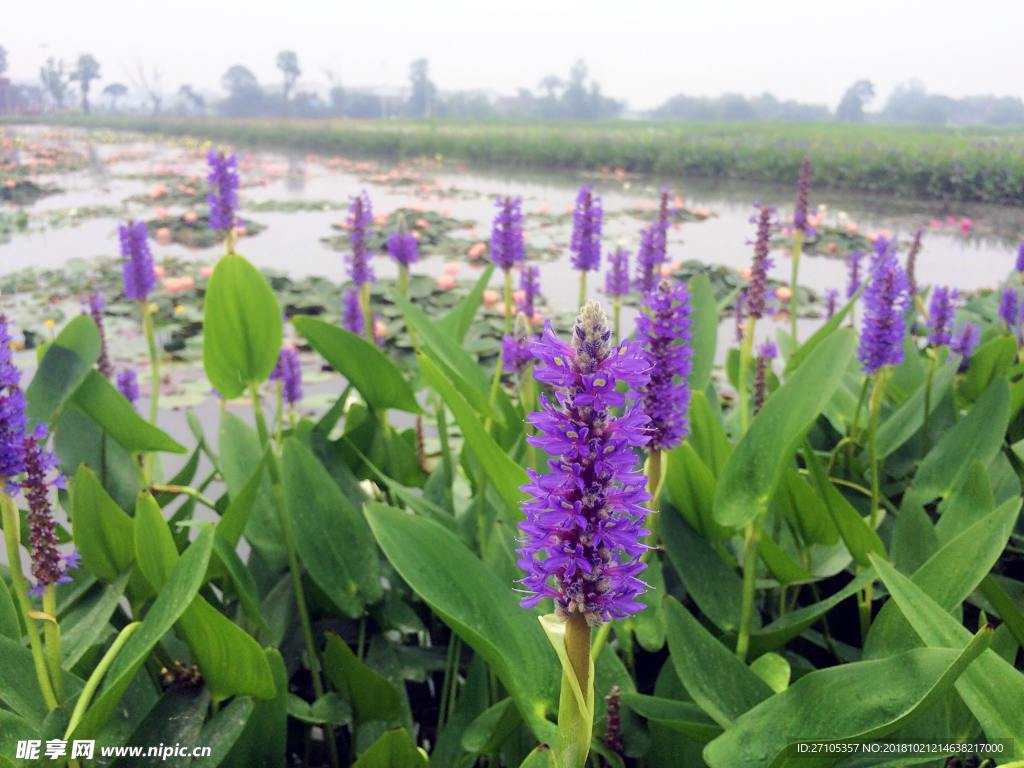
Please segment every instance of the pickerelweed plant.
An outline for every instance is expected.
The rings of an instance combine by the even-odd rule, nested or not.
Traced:
[[[791,258],[792,271],[790,284],[791,350],[794,355],[799,346],[797,335],[797,285],[799,266],[801,256],[803,237],[808,234],[813,234],[815,230],[809,218],[810,214],[808,210],[811,172],[810,158],[805,158],[802,163],[799,174],[793,218],[793,248]]]
[[[570,244],[572,267],[580,271],[580,292],[579,303],[582,308],[586,301],[586,276],[588,271],[598,271],[601,265],[601,236],[603,213],[601,198],[594,193],[594,185],[584,185],[578,193],[573,213],[573,229]]]

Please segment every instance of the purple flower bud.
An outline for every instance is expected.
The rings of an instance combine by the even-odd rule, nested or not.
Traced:
[[[605,293],[614,298],[630,293],[629,260],[629,252],[619,246],[608,258],[610,267],[606,275]]]
[[[825,318],[826,322],[830,320],[834,317],[837,310],[837,303],[839,292],[837,289],[827,289],[825,293]]]
[[[495,202],[499,211],[494,220],[493,224],[490,248],[490,253],[493,263],[504,270],[510,270],[515,264],[525,262],[525,252],[522,229],[521,198],[506,197]]]
[[[811,172],[810,158],[805,158],[801,166],[799,175],[794,216],[794,228],[803,232],[813,234],[813,229],[808,224],[808,213],[809,191]]]
[[[525,314],[528,318],[532,318],[535,313],[535,301],[540,292],[539,279],[539,268],[534,265],[525,265],[522,269],[520,276],[520,289],[523,293],[522,299],[518,305],[518,311]]]
[[[140,395],[136,371],[132,369],[125,369],[118,373],[116,381],[119,392],[134,406]]]
[[[293,404],[300,400],[303,396],[302,381],[302,370],[297,348],[290,345],[283,348],[280,353],[278,362],[271,374],[269,379],[281,382],[282,386],[282,396],[288,403]]]
[[[371,234],[369,228],[373,222],[372,208],[368,194],[364,191],[355,196],[349,210],[348,223],[351,231],[349,238],[352,245],[352,254],[346,259],[349,266],[349,276],[357,287],[370,282],[375,282],[374,272],[369,264],[370,254],[367,249],[367,241]]]
[[[637,272],[635,287],[643,293],[653,290],[659,278],[658,269],[665,260],[666,254],[664,243],[665,234],[656,220],[641,231],[641,239],[637,257]]]
[[[924,231],[924,227],[919,227],[915,232],[914,238],[909,249],[906,262],[906,272],[911,296],[917,295],[916,270],[916,259],[922,247],[922,239]]]
[[[619,755],[623,753],[623,746],[621,729],[620,698],[620,690],[619,686],[613,686],[605,699],[607,704],[606,727],[604,739],[604,744],[607,749]]]
[[[1019,272],[1024,272],[1024,241],[1019,244],[1016,260],[1015,266],[1015,270]]]
[[[757,414],[763,406],[767,395],[767,372],[770,367],[770,361],[775,359],[779,355],[775,342],[767,341],[759,346],[756,360],[753,395],[753,413]]]
[[[958,370],[961,374],[968,369],[968,360],[973,353],[979,342],[980,334],[979,327],[971,323],[964,323],[956,332],[953,338],[950,346],[953,353],[961,355],[961,361]]]
[[[99,356],[96,365],[99,372],[109,380],[113,374],[114,369],[109,357],[103,318],[103,310],[105,306],[105,301],[101,293],[93,291],[90,297],[90,314],[97,327],[101,343]]]
[[[772,267],[773,263],[769,256],[770,224],[770,216],[774,212],[773,208],[759,206],[759,214],[757,218],[757,233],[751,270],[750,284],[747,289],[746,308],[748,316],[755,319],[762,319],[765,310],[767,286],[767,270]]]
[[[342,327],[349,332],[362,336],[365,332],[365,321],[360,302],[359,290],[355,288],[348,288],[343,295]]]
[[[998,311],[999,316],[1004,322],[1008,331],[1012,329],[1017,323],[1019,311],[1019,295],[1017,290],[1009,286],[1004,289],[1002,294]]]
[[[860,265],[864,254],[862,250],[857,250],[850,253],[847,258],[848,274],[848,283],[846,293],[846,298],[850,300],[861,287],[860,270]]]
[[[649,450],[669,449],[680,444],[689,431],[688,408],[691,393],[686,379],[692,367],[690,291],[685,284],[674,285],[663,279],[654,291],[648,292],[643,303],[646,310],[637,320],[637,340],[643,345],[650,367],[650,382],[638,392],[638,398],[651,422],[648,433],[651,437],[648,446]]]
[[[903,316],[909,300],[907,277],[897,261],[895,243],[879,236],[874,245],[876,254],[872,268],[873,278],[864,293],[866,309],[858,356],[865,374],[872,375],[884,365],[899,365],[904,359],[902,346],[906,330]]]
[[[531,609],[544,597],[553,597],[556,615],[563,620],[573,613],[582,613],[589,625],[631,615],[645,607],[635,599],[647,586],[637,577],[646,566],[638,558],[648,548],[640,540],[649,533],[641,526],[648,512],[641,505],[652,497],[645,491],[646,477],[634,471],[637,460],[632,448],[646,445],[648,417],[634,405],[614,419],[608,409],[625,405],[625,395],[615,389],[619,380],[636,389],[649,382],[648,364],[639,342],[626,342],[614,349],[609,343],[611,332],[604,312],[596,302],[589,301],[577,318],[571,345],[557,338],[548,321],[542,339],[530,345],[540,363],[534,373],[539,381],[563,388],[558,395],[559,408],[541,395],[542,411],[530,414],[529,420],[541,433],[527,440],[556,458],[549,460],[550,474],[540,475],[529,468],[530,482],[522,487],[532,498],[522,506],[527,518],[520,525],[519,565],[528,574],[521,581],[529,595],[519,603]]]
[[[404,218],[400,218],[398,229],[389,235],[387,246],[389,255],[401,265],[407,267],[418,261],[418,243],[416,238],[406,230]]]
[[[243,223],[235,217],[238,206],[237,191],[240,185],[237,169],[237,158],[234,152],[228,157],[222,152],[210,149],[207,155],[207,160],[210,170],[207,181],[211,189],[207,197],[210,213],[210,228],[214,230],[228,230]]]
[[[20,373],[13,363],[10,345],[12,338],[9,334],[6,317],[0,313],[0,477],[4,482],[4,492],[10,494],[16,493],[19,486],[16,479],[25,469],[25,460],[27,419],[25,415],[26,400],[19,386]]]
[[[57,469],[58,463],[53,454],[45,450],[47,430],[45,425],[39,424],[25,440],[25,477],[22,486],[28,507],[27,520],[29,524],[29,547],[31,551],[32,574],[37,582],[29,592],[40,597],[50,585],[71,580],[66,571],[72,561],[77,562],[76,556],[65,558],[61,556],[57,548],[56,523],[53,517],[48,495],[49,487],[65,488],[65,479]],[[47,478],[51,471],[56,471],[55,477]]]
[[[156,286],[153,258],[149,248],[147,228],[144,222],[129,221],[128,223],[119,225],[119,232],[122,256],[125,260],[122,269],[125,298],[132,300],[145,300]]]
[[[929,342],[938,345],[949,345],[951,341],[951,334],[955,309],[952,301],[956,299],[958,295],[956,289],[951,290],[946,287],[937,287],[933,290],[930,301],[928,327],[932,330],[928,337]]]
[[[505,371],[521,375],[527,364],[533,361],[533,355],[530,349],[531,342],[537,337],[530,335],[530,324],[526,314],[521,312],[517,315],[513,332],[504,336],[502,342],[502,355],[503,367]]]
[[[594,184],[582,186],[576,200],[573,218],[573,229],[570,245],[570,249],[573,254],[571,262],[574,269],[585,271],[592,271],[600,268],[600,243],[603,214],[600,197],[593,194]]]

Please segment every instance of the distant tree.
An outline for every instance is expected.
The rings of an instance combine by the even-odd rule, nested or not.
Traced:
[[[6,49],[2,46],[0,46],[0,77],[2,77],[8,68],[8,64],[7,53]]]
[[[202,95],[195,92],[190,84],[182,84],[179,89],[178,94],[183,102],[186,112],[192,109],[201,114],[206,111],[206,105],[205,100]]]
[[[142,92],[144,99],[150,103],[154,117],[159,115],[164,97],[165,90],[164,73],[156,63],[148,71],[141,61],[136,61],[133,69],[127,70],[128,77],[136,89]]]
[[[225,115],[234,117],[257,116],[264,110],[265,95],[253,72],[242,65],[234,65],[227,70],[221,81],[222,86],[228,93],[228,97],[221,106],[221,110]]]
[[[430,118],[432,109],[432,104],[436,95],[436,86],[429,80],[429,65],[427,59],[421,58],[410,63],[409,76],[412,92],[408,104],[409,114],[414,117],[421,117]]]
[[[100,77],[100,65],[91,54],[83,54],[78,57],[75,69],[69,74],[69,79],[78,83],[81,94],[83,111],[87,113],[91,111],[88,98],[91,82]]]
[[[836,109],[836,120],[842,122],[864,122],[864,108],[875,96],[873,84],[866,80],[859,80],[848,89]]]
[[[68,86],[68,75],[65,71],[63,60],[56,61],[50,56],[40,70],[40,79],[43,85],[55,103],[57,109],[63,108]]]
[[[567,85],[556,75],[550,75],[543,78],[539,83],[538,87],[545,92],[547,98],[558,99]]]
[[[128,88],[124,85],[120,83],[113,83],[106,86],[103,91],[103,95],[109,97],[112,111],[117,112],[117,101],[127,96],[128,92]]]
[[[283,51],[278,53],[276,61],[276,65],[281,71],[283,75],[283,88],[282,92],[283,104],[283,112],[287,116],[289,102],[292,90],[297,80],[301,73],[298,63],[297,55],[291,51]]]

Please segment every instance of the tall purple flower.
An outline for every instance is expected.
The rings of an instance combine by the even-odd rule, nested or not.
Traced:
[[[863,371],[870,376],[886,365],[899,365],[904,359],[902,346],[905,333],[904,315],[909,299],[909,287],[906,276],[896,258],[895,242],[879,237],[874,244],[876,255],[872,267],[873,277],[864,293],[866,312],[860,341],[859,356]]]
[[[97,369],[105,378],[110,379],[114,372],[114,368],[110,360],[108,351],[103,318],[103,310],[105,306],[105,301],[100,291],[93,291],[89,301],[90,314],[97,327],[101,343],[99,356],[96,363]]]
[[[641,231],[641,239],[637,257],[637,273],[635,283],[636,288],[643,293],[653,290],[660,277],[659,272],[660,265],[664,262],[666,253],[663,244],[665,234],[656,220]]]
[[[271,374],[270,379],[282,383],[282,396],[288,403],[293,404],[300,400],[303,396],[302,379],[302,370],[297,348],[291,345],[282,348],[280,353],[278,362]]]
[[[348,288],[343,295],[342,327],[346,330],[361,336],[365,334],[365,320],[362,311],[358,289],[354,288]]]
[[[745,333],[745,315],[746,293],[746,289],[741,289],[737,295],[734,305],[735,325],[735,333],[736,341],[741,343],[744,339]]]
[[[949,345],[951,341],[951,334],[955,309],[953,302],[958,296],[956,289],[951,290],[946,287],[937,287],[933,290],[930,301],[928,327],[932,330],[927,339],[930,343],[938,345]]]
[[[778,355],[777,345],[771,341],[766,341],[759,346],[756,359],[753,396],[753,410],[755,415],[760,411],[765,401],[767,393],[767,372],[771,363]]]
[[[755,207],[759,208],[759,216],[750,218],[751,223],[757,223],[757,235],[754,244],[754,256],[752,261],[750,283],[747,289],[746,308],[748,316],[755,319],[762,319],[765,310],[767,285],[767,270],[772,267],[773,263],[769,255],[771,226],[770,217],[775,208],[763,207],[755,202]]]
[[[399,229],[390,233],[387,244],[389,255],[397,261],[400,265],[408,267],[410,265],[417,262],[418,258],[418,245],[417,240],[410,232],[403,232]]]
[[[961,355],[961,361],[958,370],[961,374],[968,369],[968,361],[978,344],[980,337],[979,327],[971,323],[964,323],[956,332],[951,342],[950,347],[953,353]]]
[[[647,566],[638,559],[646,547],[640,540],[649,533],[641,526],[648,512],[641,505],[652,497],[645,491],[646,477],[634,471],[637,461],[632,449],[647,444],[647,416],[634,403],[620,418],[613,418],[608,409],[625,405],[625,395],[615,389],[619,379],[635,390],[649,381],[647,361],[639,342],[625,342],[615,349],[609,342],[611,332],[604,312],[596,302],[589,301],[577,318],[571,345],[556,337],[549,321],[541,339],[530,346],[539,362],[535,375],[539,381],[562,388],[558,395],[559,408],[541,395],[542,410],[528,417],[541,434],[526,439],[555,458],[549,461],[551,472],[542,476],[528,468],[530,482],[522,487],[532,498],[522,506],[527,519],[518,525],[522,534],[519,565],[528,574],[521,581],[529,595],[519,603],[530,609],[545,597],[553,597],[556,615],[564,620],[574,613],[582,614],[590,626],[630,615],[645,607],[635,599],[646,586],[637,576]]]
[[[1015,270],[1019,272],[1024,272],[1024,241],[1019,244],[1016,260],[1015,266]]]
[[[834,317],[837,310],[837,304],[839,293],[838,289],[827,289],[825,293],[825,318],[826,322],[830,320]]]
[[[683,283],[674,285],[663,279],[654,291],[648,293],[643,302],[648,312],[641,314],[637,320],[637,340],[644,346],[650,367],[650,382],[639,391],[639,398],[650,421],[648,433],[651,437],[648,448],[653,451],[676,447],[689,432],[688,408],[691,394],[687,379],[692,367],[690,291]]]
[[[861,287],[860,270],[860,265],[864,255],[864,251],[857,250],[850,253],[847,258],[848,276],[848,282],[846,292],[846,298],[851,299]]]
[[[600,197],[594,195],[594,184],[582,186],[576,200],[573,216],[573,229],[570,245],[570,249],[573,254],[571,262],[574,269],[592,271],[600,268],[600,243],[603,213]]]
[[[998,311],[999,316],[1005,323],[1007,330],[1010,330],[1017,324],[1020,304],[1018,291],[1011,287],[1007,286],[1002,293]]]
[[[621,247],[617,247],[615,251],[609,255],[608,259],[610,266],[606,276],[605,293],[614,298],[628,294],[630,290],[629,263],[629,252]]]
[[[924,227],[918,227],[914,234],[914,238],[909,249],[906,261],[906,272],[910,288],[911,296],[917,295],[916,270],[916,260],[922,246],[922,239],[924,232]]]
[[[495,217],[493,224],[490,248],[490,253],[493,263],[504,270],[510,270],[515,264],[525,262],[525,252],[522,229],[521,198],[513,198],[508,196],[496,202],[499,211]]]
[[[513,332],[505,335],[502,341],[502,352],[503,370],[520,375],[528,364],[533,361],[533,355],[531,351],[531,343],[537,338],[530,333],[530,323],[527,315],[521,311],[516,318]]]
[[[153,258],[148,245],[146,223],[130,221],[128,223],[119,225],[119,232],[122,256],[125,260],[122,269],[125,297],[131,300],[145,300],[155,288],[157,279],[154,270]]]
[[[799,175],[794,215],[793,220],[795,229],[805,233],[813,230],[808,224],[808,209],[811,166],[809,158],[805,158],[802,163]]]
[[[376,282],[373,270],[369,263],[370,254],[367,247],[368,240],[372,233],[368,230],[373,223],[372,209],[368,194],[364,191],[355,196],[349,210],[348,224],[351,229],[349,239],[352,245],[351,255],[346,259],[349,266],[349,274],[354,284],[358,287],[371,282]]]
[[[130,369],[125,369],[118,373],[116,381],[119,392],[134,406],[140,395],[136,370]]]
[[[4,492],[8,494],[16,493],[18,488],[16,478],[25,470],[25,450],[27,419],[25,415],[26,401],[19,386],[20,372],[13,363],[10,345],[12,338],[9,332],[6,316],[0,313],[0,478],[4,483]]]
[[[211,188],[207,197],[210,213],[210,228],[214,230],[228,230],[242,224],[235,214],[239,204],[237,192],[240,187],[240,182],[237,170],[237,158],[234,152],[228,157],[221,151],[210,149],[207,156],[207,160],[210,170],[207,181]]]
[[[58,462],[52,453],[45,450],[47,430],[45,425],[39,424],[25,440],[25,477],[22,486],[28,506],[29,540],[32,564],[32,574],[36,581],[29,594],[41,597],[50,585],[71,581],[66,572],[69,567],[77,567],[77,552],[67,556],[60,555],[57,546],[56,526],[49,500],[48,487],[65,488],[65,479],[57,468]],[[55,471],[55,476],[48,479],[51,471]]]
[[[539,268],[534,265],[525,265],[522,269],[520,276],[520,289],[522,292],[522,298],[518,303],[518,311],[524,313],[528,319],[532,319],[535,313],[535,301],[540,292],[539,277]]]

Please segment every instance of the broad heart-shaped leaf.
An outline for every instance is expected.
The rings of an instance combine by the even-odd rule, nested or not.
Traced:
[[[519,522],[525,517],[520,508],[520,504],[528,495],[519,489],[528,482],[526,471],[512,460],[509,456],[484,429],[480,420],[460,393],[430,359],[421,354],[417,356],[421,371],[429,386],[436,390],[452,412],[467,442],[508,509],[510,522]]]
[[[291,321],[294,326],[318,353],[354,387],[371,407],[380,411],[393,408],[415,414],[422,412],[408,383],[391,360],[366,340],[355,334],[319,319],[307,316],[297,316]]]
[[[876,438],[876,449],[879,460],[889,455],[914,435],[922,426],[924,418],[924,406],[926,391],[926,385],[916,389],[911,396],[884,421],[879,426]],[[959,356],[951,356],[942,367],[938,368],[933,378],[929,406],[929,413],[934,412],[950,387],[955,376],[959,363]]]
[[[272,700],[257,700],[243,730],[234,743],[226,759],[220,764],[226,768],[278,768],[286,764],[288,719],[288,672],[280,652],[275,648],[267,648],[264,652],[273,675],[276,694]]]
[[[352,704],[356,727],[372,720],[389,721],[398,718],[401,713],[401,702],[399,693],[391,681],[365,665],[338,635],[328,631],[326,638],[326,646],[324,656],[324,670],[342,696]]]
[[[505,698],[483,712],[467,726],[461,740],[462,749],[472,754],[488,754],[498,748],[522,720],[512,698]]]
[[[621,694],[622,703],[647,720],[655,722],[686,735],[702,743],[707,743],[722,733],[722,728],[695,703],[645,695],[630,692]]]
[[[516,701],[523,718],[542,742],[554,743],[554,726],[544,719],[546,712],[555,710],[561,671],[558,659],[537,620],[538,613],[520,608],[511,586],[502,582],[452,534],[436,523],[378,503],[369,503],[366,508],[366,516],[381,548],[399,574],[439,617],[484,659]]]
[[[428,768],[430,762],[417,747],[404,728],[387,731],[353,764],[353,768]]]
[[[252,637],[213,607],[202,596],[196,596],[177,623],[182,635],[189,645],[194,659],[214,700],[222,700],[238,694],[248,694],[265,699],[274,698],[275,692],[271,670],[261,648]],[[139,565],[148,580],[159,592],[165,587],[180,559],[170,530],[157,504],[149,493],[140,494],[136,510],[135,544]]]
[[[377,602],[382,596],[379,559],[365,520],[347,499],[327,472],[309,450],[294,438],[288,438],[283,449],[283,478],[297,551],[310,576],[342,612],[354,618],[362,615],[365,605]]]
[[[1024,711],[1024,676],[995,652],[984,652],[964,673],[956,684],[956,690],[978,720],[989,740],[1007,738],[1014,740],[1016,754],[1020,755],[1024,749],[1024,719],[1019,714]],[[882,559],[872,554],[872,560],[880,578],[903,613],[925,644],[931,648],[965,648],[972,639],[971,633],[944,609],[909,579],[898,572]]]
[[[712,544],[729,538],[735,533],[734,529],[724,527],[715,522],[713,512],[717,481],[714,474],[700,458],[688,442],[684,442],[667,453],[664,486],[664,490],[673,506],[701,536]]]
[[[193,601],[203,581],[212,551],[214,531],[211,525],[202,529],[193,543],[186,549],[142,621],[141,625],[129,639],[114,660],[104,679],[103,686],[70,738],[75,739],[95,739],[111,716],[135,675],[156,644],[172,627]]]
[[[122,510],[133,511],[137,494],[141,488],[140,481],[132,456],[94,421],[73,407],[63,409],[54,428],[53,449],[66,475],[72,476],[83,463],[89,466],[101,481],[105,490]],[[73,494],[73,489],[69,484],[69,493]]]
[[[1002,444],[1009,415],[1009,387],[1005,377],[999,377],[991,383],[967,414],[949,430],[924,458],[913,480],[913,486],[924,500],[947,495],[958,482],[962,473],[966,472],[970,462],[976,460],[988,464],[994,457]]]
[[[970,596],[998,560],[1006,545],[1021,507],[1021,498],[1011,499],[948,542],[923,564],[912,576],[912,582],[945,610],[951,612]],[[885,604],[873,621],[864,649],[864,658],[878,658],[921,645],[910,625],[892,601]]]
[[[205,296],[203,327],[203,365],[210,382],[222,397],[229,400],[237,397],[251,384],[259,384],[268,378],[278,361],[283,335],[283,325],[280,305],[271,287],[257,269],[244,258],[236,254],[230,254],[221,258],[209,280]]]
[[[154,451],[181,454],[189,453],[187,449],[163,431],[142,418],[127,399],[98,371],[92,369],[68,401],[76,408],[98,424],[115,440],[131,454]]]
[[[718,334],[718,311],[710,280],[706,275],[697,275],[687,281],[690,291],[689,303],[691,310],[691,334],[690,345],[694,352],[691,371],[687,379],[692,392],[703,392],[710,382],[715,356]]]
[[[672,662],[675,670],[691,698],[719,725],[725,728],[745,712],[773,695],[773,691],[725,646],[710,634],[691,613],[670,595],[665,602],[667,633]]]
[[[437,326],[443,333],[452,337],[457,344],[461,345],[475,317],[481,302],[484,291],[489,283],[495,267],[492,263],[486,267],[472,290],[460,303],[437,322]]]
[[[784,469],[791,460],[797,448],[838,385],[855,344],[855,334],[852,329],[845,328],[835,332],[820,344],[772,396],[757,415],[729,458],[720,476],[715,499],[714,518],[720,525],[739,527],[751,522],[766,506],[771,497]]]
[[[781,693],[762,703],[739,718],[704,750],[704,757],[710,768],[765,768],[783,765],[799,766],[804,759],[786,755],[787,746],[797,733],[800,739],[832,741],[869,741],[892,733],[921,714],[951,688],[967,667],[987,649],[992,640],[992,629],[984,628],[963,651],[935,648],[917,649],[885,659],[842,665],[812,672]]]
[[[36,373],[25,392],[26,404],[26,416],[30,419],[49,423],[66,398],[78,387],[92,369],[100,355],[102,342],[96,325],[90,315],[78,315],[69,322],[46,349]]]

